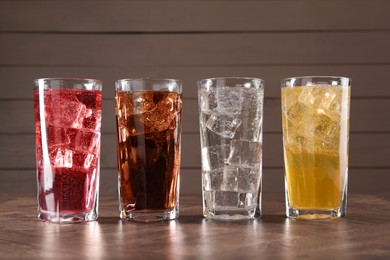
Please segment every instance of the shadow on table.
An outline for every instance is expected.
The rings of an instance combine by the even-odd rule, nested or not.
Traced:
[[[182,224],[197,224],[205,222],[226,223],[232,224],[236,223],[244,224],[242,223],[256,221],[262,223],[285,223],[286,219],[286,215],[263,215],[261,218],[253,220],[223,220],[207,219],[200,215],[181,215],[178,219],[174,220],[170,220]],[[98,217],[98,222],[103,225],[112,224],[117,224],[123,221],[120,218],[115,216],[109,217],[103,217]],[[142,222],[133,222],[136,223],[144,223]],[[151,223],[157,223],[155,222],[148,222]],[[168,221],[162,221],[165,222],[170,222]]]
[[[117,224],[121,222],[121,219],[120,218],[115,216],[114,218],[114,216],[110,217],[106,217],[102,216],[104,217],[99,217],[98,220],[99,224]]]
[[[202,215],[182,215],[184,216],[178,216],[180,217],[176,220],[178,223],[185,224],[196,224],[201,223],[203,219],[204,219]]]
[[[264,223],[285,223],[286,219],[286,215],[281,214],[279,215],[269,215],[265,214],[267,215],[263,215],[260,220]]]
[[[237,223],[241,223],[257,221],[263,223],[285,223],[286,219],[286,215],[263,215],[261,218],[253,220],[227,220],[207,219],[205,218],[201,215],[183,215],[185,216],[180,216],[177,221],[178,223],[187,224],[195,224],[205,222],[226,223],[232,224]]]

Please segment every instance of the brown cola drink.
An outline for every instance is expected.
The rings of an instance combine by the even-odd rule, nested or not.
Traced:
[[[117,132],[118,146],[118,170],[121,218],[142,221],[148,221],[177,218],[178,214],[180,151],[181,118],[182,98],[181,93],[166,91],[116,91],[116,105]]]

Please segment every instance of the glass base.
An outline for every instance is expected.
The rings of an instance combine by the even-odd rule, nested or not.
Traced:
[[[120,214],[120,218],[123,220],[129,221],[144,222],[152,222],[168,220],[172,220],[178,218],[179,214],[179,211],[177,207],[173,208],[175,209],[169,210],[148,210],[128,211],[122,210]]]
[[[255,219],[261,217],[260,209],[259,208],[247,209],[211,209],[205,208],[203,212],[203,216],[206,218],[210,219],[223,220],[242,220]]]
[[[290,208],[286,210],[286,213],[287,217],[297,219],[304,219],[308,220],[319,219],[330,219],[344,217],[345,215],[345,211],[341,209],[337,210],[337,209],[324,210],[314,209],[303,209],[305,210],[299,209]]]
[[[63,213],[43,212],[39,212],[38,214],[38,218],[43,221],[45,222],[62,223],[80,223],[93,221],[97,220],[98,216],[97,211],[93,210],[93,211],[86,213]]]

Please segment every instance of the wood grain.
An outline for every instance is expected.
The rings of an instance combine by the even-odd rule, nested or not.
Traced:
[[[284,217],[284,199],[283,194],[268,193],[263,195],[263,215],[261,220],[249,221],[207,221],[201,215],[201,199],[197,196],[181,196],[180,217],[176,221],[152,223],[148,224],[121,222],[118,217],[117,197],[101,197],[100,202],[100,213],[98,221],[79,225],[59,225],[39,222],[36,217],[36,197],[0,196],[0,252],[3,259],[18,259],[27,257],[31,259],[53,258],[60,259],[80,258],[103,259],[128,259],[129,257],[137,259],[184,259],[238,259],[261,258],[271,259],[300,258],[319,259],[323,258],[368,259],[386,259],[390,257],[389,219],[390,215],[390,193],[377,194],[349,194],[347,217],[338,220],[324,221],[291,221]]]
[[[134,35],[112,34],[23,34],[6,33],[0,34],[0,65],[23,65],[72,66],[76,65],[93,66],[101,65],[118,66],[174,65],[179,66],[208,65],[259,65],[271,64],[288,65],[293,64],[298,65],[352,63],[390,63],[390,32],[323,32],[299,33],[277,33],[265,34],[261,33],[223,34],[180,34],[148,35],[144,34]]]
[[[70,32],[176,32],[192,32],[205,31],[209,32],[238,31],[278,31],[325,30],[367,30],[390,29],[389,17],[387,11],[390,7],[389,2],[384,0],[358,1],[313,1],[307,0],[293,1],[183,1],[63,1],[22,1],[0,1],[0,31],[31,31],[40,32],[49,31]]]
[[[181,66],[138,66],[135,64],[127,66],[110,66],[98,67],[72,66],[68,67],[64,66],[28,66],[14,67],[0,66],[0,77],[2,81],[0,89],[0,99],[32,99],[32,81],[37,78],[54,77],[70,77],[95,78],[103,80],[103,99],[112,99],[114,96],[114,80],[125,78],[150,77],[159,78],[177,78],[183,80],[183,94],[185,98],[197,99],[197,81],[204,78],[228,76],[255,77],[259,77],[265,80],[265,94],[266,98],[280,98],[280,81],[285,78],[294,76],[311,75],[333,75],[344,76],[352,78],[352,98],[390,98],[390,89],[387,84],[390,67],[390,63],[386,65],[365,64],[342,64],[324,65],[318,64],[314,65],[278,66],[267,65],[263,66],[256,65],[250,66],[241,65],[223,66],[208,66],[204,65],[187,67]]]

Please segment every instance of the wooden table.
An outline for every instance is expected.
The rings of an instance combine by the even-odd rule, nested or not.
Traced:
[[[62,224],[42,223],[36,217],[36,197],[22,197],[0,196],[0,259],[42,258],[99,259],[137,258],[176,259],[293,259],[297,258],[312,259],[352,259],[359,258],[390,259],[390,194],[349,194],[348,213],[346,218],[335,220],[307,221],[286,220],[284,213],[284,194],[263,194],[263,216],[261,220],[249,221],[215,221],[205,220],[201,215],[201,198],[195,197],[181,196],[180,218],[175,221],[152,223],[141,223],[123,222],[119,220],[117,199],[104,197],[100,199],[100,216],[98,222],[83,224]]]

